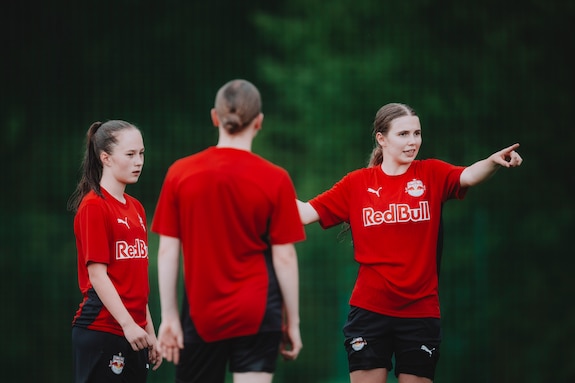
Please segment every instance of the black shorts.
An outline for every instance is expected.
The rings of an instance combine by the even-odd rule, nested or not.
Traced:
[[[197,382],[224,383],[226,373],[226,364],[229,364],[229,371],[233,373],[250,372],[264,372],[271,373],[275,371],[282,333],[278,332],[264,332],[255,335],[228,339],[215,342],[196,342],[184,344],[184,349],[180,351],[180,361],[176,368],[176,383],[193,383]]]
[[[439,318],[400,318],[383,315],[351,306],[347,321],[343,329],[345,340],[344,344],[348,355],[349,371],[364,370],[379,368],[384,368],[391,372],[393,368],[392,358],[394,355],[396,364],[395,375],[403,373],[434,379],[435,370],[440,354],[439,350],[441,341],[441,327]]]
[[[148,360],[148,350],[134,351],[129,343],[124,337],[104,332],[90,330],[74,326],[72,330],[73,359],[74,369],[74,383],[81,383],[119,382],[142,383],[146,382],[149,367]]]

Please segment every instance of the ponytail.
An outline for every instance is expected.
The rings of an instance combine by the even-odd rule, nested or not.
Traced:
[[[240,116],[237,116],[239,115],[235,113],[231,113],[222,118],[222,123],[223,127],[225,128],[227,132],[233,135],[243,129],[245,125],[242,122]]]
[[[103,123],[98,121],[93,123],[89,128],[86,135],[86,146],[83,160],[81,166],[81,177],[74,192],[68,201],[67,207],[69,211],[76,212],[82,200],[87,193],[93,190],[99,195],[101,195],[100,185],[99,184],[102,173],[102,165],[100,161],[99,156],[96,152],[94,142],[94,136]]]
[[[381,146],[380,146],[376,144],[371,154],[367,167],[372,167],[377,166],[382,164],[383,160],[383,152]]]

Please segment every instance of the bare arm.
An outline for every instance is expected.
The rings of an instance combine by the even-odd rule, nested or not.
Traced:
[[[295,360],[297,357],[302,347],[302,343],[300,331],[299,300],[299,278],[297,256],[294,244],[283,244],[281,245],[273,245],[272,250],[273,264],[283,298],[287,321],[286,327],[288,345],[282,344],[280,351],[283,357],[288,360]]]
[[[514,144],[493,154],[489,157],[483,160],[478,161],[465,169],[460,176],[460,185],[463,187],[467,187],[474,186],[490,178],[501,167],[505,167],[507,168],[520,166],[522,162],[521,156],[515,151],[519,146],[519,144]]]
[[[106,308],[121,326],[125,337],[131,345],[134,351],[141,350],[153,346],[153,339],[151,339],[147,331],[140,327],[134,320],[124,305],[115,287],[107,274],[107,265],[102,263],[89,263],[88,266],[89,279],[98,296]]]
[[[161,321],[158,333],[158,341],[162,356],[171,362],[178,364],[179,360],[179,353],[183,346],[183,333],[179,316],[179,310],[177,300],[177,285],[179,272],[180,239],[161,235],[159,240],[158,263],[158,279],[160,296],[161,314]]]
[[[312,206],[309,202],[303,202],[299,200],[296,200],[297,205],[302,223],[304,225],[319,221],[319,216],[316,210]]]

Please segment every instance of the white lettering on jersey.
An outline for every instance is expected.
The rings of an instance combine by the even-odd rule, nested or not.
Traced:
[[[146,244],[146,242],[140,239],[136,239],[133,245],[128,244],[126,241],[116,241],[116,259],[119,260],[131,259],[140,258],[148,258],[148,247]]]
[[[419,208],[412,208],[407,204],[390,204],[388,210],[384,211],[377,211],[372,208],[363,208],[363,219],[364,227],[379,225],[385,223],[411,222],[430,221],[429,201],[420,201]]]

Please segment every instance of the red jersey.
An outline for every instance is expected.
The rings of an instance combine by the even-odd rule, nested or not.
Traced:
[[[152,225],[152,230],[161,235],[179,238],[182,243],[185,288],[192,324],[201,338],[207,342],[254,334],[259,331],[281,330],[281,296],[271,261],[271,245],[294,243],[306,238],[296,205],[296,195],[291,179],[285,170],[250,152],[236,149],[211,147],[194,155],[178,160],[169,168],[163,184]]]
[[[90,282],[87,267],[90,262],[107,264],[107,273],[129,313],[138,325],[145,329],[146,323],[146,309],[149,293],[148,268],[148,243],[145,212],[141,203],[131,196],[124,194],[127,203],[121,203],[102,188],[103,199],[92,190],[83,199],[75,216],[74,225],[78,258],[78,279],[83,298],[72,325],[124,336],[122,328],[101,302]]]
[[[460,176],[464,168],[451,165],[441,160],[414,160],[405,174],[394,176],[386,175],[379,166],[357,170],[350,173],[328,190],[310,201],[320,217],[320,223],[324,229],[343,222],[350,223],[354,248],[354,257],[360,266],[349,304],[382,314],[397,317],[440,317],[437,269],[437,246],[442,204],[450,198],[463,198],[467,189],[460,188]]]

